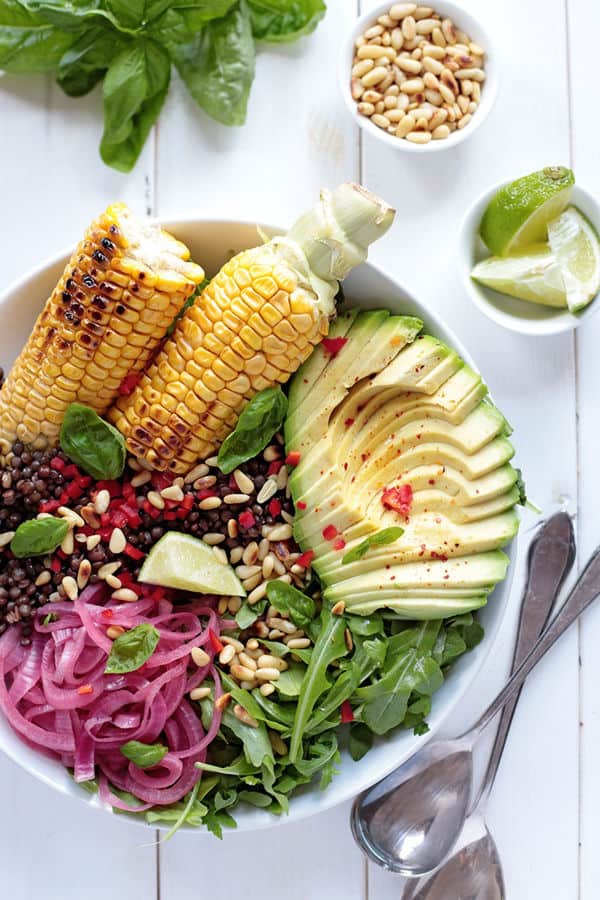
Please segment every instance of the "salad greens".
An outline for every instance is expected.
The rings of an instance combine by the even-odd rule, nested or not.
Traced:
[[[369,536],[357,546],[345,554],[342,559],[342,564],[348,564],[356,561],[364,557],[369,550],[373,547],[388,545],[398,540],[404,534],[404,529],[398,526],[392,526],[380,530],[374,534]]]
[[[69,526],[66,519],[52,516],[48,516],[44,518],[28,520],[21,523],[15,533],[10,544],[10,548],[15,557],[21,558],[44,555],[52,552],[60,545],[67,534]]]
[[[109,674],[117,674],[135,671],[141,667],[153,654],[160,640],[160,635],[157,629],[149,623],[144,622],[126,631],[114,640],[105,670]]]
[[[226,125],[241,125],[245,122],[248,98],[255,74],[255,41],[290,42],[312,32],[326,12],[325,0],[54,0],[0,0],[0,69],[13,73],[53,73],[64,93],[79,98],[103,81],[104,130],[99,151],[105,163],[125,173],[132,169],[167,97],[172,65],[176,68],[197,104],[211,116]]]
[[[122,754],[136,765],[142,768],[148,768],[156,765],[161,762],[164,757],[168,752],[168,747],[162,744],[147,744],[135,740],[131,740],[122,745],[120,749]]]
[[[287,399],[280,387],[269,387],[256,394],[245,406],[234,430],[221,445],[218,455],[218,465],[223,473],[228,474],[240,465],[259,454],[269,443],[281,426],[287,410]]]
[[[285,659],[290,665],[273,684],[276,692],[266,697],[258,690],[247,691],[222,670],[219,674],[225,691],[231,695],[231,702],[223,711],[220,729],[210,748],[208,761],[197,764],[203,776],[190,794],[178,803],[143,813],[149,823],[171,827],[167,838],[182,825],[203,826],[221,838],[224,828],[235,828],[234,809],[241,802],[279,814],[287,812],[291,793],[319,776],[321,789],[329,785],[341,761],[340,749],[346,748],[353,760],[359,760],[370,750],[377,737],[401,726],[421,735],[429,729],[425,721],[431,710],[431,696],[443,683],[449,666],[481,640],[484,632],[471,613],[450,619],[415,623],[380,613],[365,617],[348,614],[335,615],[327,608],[319,609],[313,598],[293,589],[305,599],[296,608],[288,596],[287,611],[293,621],[299,607],[305,621],[308,599],[312,604],[309,620],[303,627],[315,642],[309,649],[291,650],[280,641],[260,640],[270,653]],[[155,746],[139,745],[128,756],[139,765],[151,765]],[[213,716],[213,700],[209,697],[195,703],[205,729]],[[256,723],[256,727],[241,721],[234,712],[235,703],[243,707]],[[284,611],[283,592],[277,599],[277,609]]]
[[[118,430],[99,416],[94,410],[80,403],[71,403],[66,411],[60,431],[60,444],[67,457],[96,480],[119,478],[125,466],[126,451],[124,438]]]

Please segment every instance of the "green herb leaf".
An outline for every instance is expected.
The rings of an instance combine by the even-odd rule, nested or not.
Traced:
[[[164,45],[169,45],[175,43],[188,43],[207,22],[224,17],[238,0],[182,0],[182,2],[174,2],[161,16],[155,17],[148,27],[151,34]]]
[[[123,471],[126,457],[125,441],[119,431],[100,417],[90,408],[78,403],[72,403],[67,409],[60,432],[60,445],[67,456],[82,469],[97,480],[119,478]]]
[[[111,62],[103,85],[104,101],[104,129],[100,149],[103,161],[120,171],[129,172],[133,167],[142,149],[149,132],[160,112],[169,87],[171,63],[166,50],[154,40],[144,38],[128,44]]]
[[[393,526],[381,530],[374,534],[369,536],[357,546],[345,554],[342,559],[342,564],[348,564],[359,560],[366,555],[369,549],[390,544],[398,540],[404,534],[404,529],[397,526]]]
[[[244,602],[235,616],[235,620],[240,630],[244,630],[250,627],[263,613],[267,605],[267,601],[263,600],[251,605],[246,602]]]
[[[154,766],[161,762],[162,760],[169,751],[168,747],[162,744],[148,744],[134,740],[131,740],[120,747],[120,752],[137,766],[144,769]]]
[[[118,637],[113,643],[105,670],[106,674],[120,674],[134,671],[140,668],[153,654],[159,642],[160,636],[158,630],[149,623],[141,623]]]
[[[21,558],[45,555],[54,551],[62,542],[68,531],[68,522],[63,518],[51,516],[40,519],[34,519],[23,522],[19,525],[11,542],[10,549],[16,557]]]
[[[293,698],[298,697],[301,691],[304,678],[306,672],[306,668],[302,663],[292,662],[287,670],[281,672],[279,677],[274,683],[279,694],[287,698]]]
[[[293,586],[276,580],[267,583],[267,597],[270,603],[279,611],[288,614],[293,622],[301,628],[306,628],[315,616],[315,604],[313,599]]]
[[[77,40],[63,55],[58,66],[57,79],[60,86],[67,95],[77,97],[88,93],[104,76],[112,59],[120,52],[123,46],[123,39],[114,31],[98,25],[93,25],[85,30]]]
[[[329,688],[330,683],[327,677],[327,669],[333,661],[348,654],[344,636],[346,624],[344,617],[334,615],[327,609],[323,609],[320,620],[320,631],[311,656],[297,704],[290,746],[290,760],[295,763],[302,756],[302,743],[304,732],[316,702],[322,693]]]
[[[373,733],[365,723],[356,722],[351,725],[350,730],[349,743],[348,747],[351,758],[355,761],[362,759],[371,748],[373,744],[374,737]]]
[[[43,621],[43,625],[46,626],[58,620],[58,616],[54,613],[49,613],[44,617]]]
[[[243,125],[246,118],[247,103],[255,72],[255,52],[250,19],[246,3],[242,0],[232,8],[227,16],[207,23],[189,43],[170,45],[171,57],[181,77],[198,105],[213,118],[226,125]]]
[[[0,0],[0,69],[13,73],[48,72],[53,70],[62,56],[75,40],[74,35],[59,31],[27,3],[20,0]]]
[[[290,42],[313,31],[325,14],[326,6],[323,0],[249,0],[250,13],[253,33],[256,39],[274,42]]]
[[[223,473],[229,474],[236,468],[262,451],[269,443],[282,424],[287,410],[287,399],[279,386],[262,390],[247,404],[239,418],[236,428],[223,442],[218,455],[218,465]]]

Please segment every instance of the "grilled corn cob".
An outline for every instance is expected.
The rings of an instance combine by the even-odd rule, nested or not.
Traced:
[[[234,426],[246,402],[260,390],[287,381],[327,333],[340,280],[366,258],[368,245],[388,230],[395,212],[373,195],[357,185],[345,184],[332,193],[324,191],[319,204],[296,223],[286,237],[273,238],[266,245],[242,252],[226,264],[179,321],[171,339],[166,342],[130,396],[120,399],[109,415],[126,438],[129,451],[157,469],[183,473],[215,451]]]
[[[203,269],[189,261],[189,252],[184,245],[156,226],[137,221],[124,204],[114,204],[92,223],[67,265],[57,286],[40,314],[27,343],[14,365],[0,393],[0,455],[5,463],[16,439],[38,449],[56,444],[66,407],[75,400],[84,403],[103,414],[114,401],[126,376],[135,376],[145,367],[173,319],[204,276]]]

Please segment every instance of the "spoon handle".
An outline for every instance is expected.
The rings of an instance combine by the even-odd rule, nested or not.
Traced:
[[[523,662],[467,735],[471,738],[475,737],[486,727],[496,714],[521,686],[532,670],[557,640],[596,598],[600,593],[600,546],[595,551],[562,607]]]
[[[575,557],[574,529],[570,516],[564,512],[559,512],[543,523],[529,549],[527,580],[523,596],[511,669],[511,673],[517,669],[531,650],[548,622],[551,610],[562,585],[572,567]],[[520,688],[504,706],[483,782],[473,804],[473,809],[489,795],[497,773],[520,694]]]

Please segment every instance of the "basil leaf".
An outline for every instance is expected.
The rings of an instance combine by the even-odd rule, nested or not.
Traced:
[[[210,20],[220,18],[226,15],[238,0],[180,0],[170,5],[161,16],[156,17],[149,25],[150,32],[157,40],[166,45],[173,43],[186,43],[191,41],[199,30]]]
[[[246,118],[247,103],[255,69],[255,52],[249,15],[246,3],[240,0],[225,17],[208,22],[189,43],[170,45],[171,57],[182,79],[198,105],[213,118],[226,125],[243,125]]]
[[[290,42],[313,31],[325,14],[326,6],[323,0],[249,0],[250,13],[253,33],[256,39],[274,42]]]
[[[155,41],[146,38],[130,43],[111,61],[103,86],[104,100],[104,130],[100,147],[101,156],[105,163],[123,172],[129,172],[137,160],[150,130],[157,118],[165,100],[170,80],[170,59],[165,49]]]
[[[74,35],[59,31],[28,4],[19,0],[0,0],[0,69],[13,73],[48,72],[53,70],[62,56],[74,41]]]
[[[277,610],[288,614],[293,622],[301,628],[307,627],[315,615],[315,604],[313,599],[294,587],[281,581],[274,580],[267,583],[267,597],[269,601]]]
[[[84,31],[78,39],[63,55],[58,66],[57,79],[60,86],[67,95],[75,97],[81,96],[89,92],[104,76],[112,58],[123,48],[123,41],[118,34],[101,26],[95,25]]]
[[[348,564],[356,561],[365,556],[369,549],[373,547],[382,546],[395,542],[403,535],[404,529],[397,526],[393,526],[381,530],[374,534],[369,536],[357,546],[345,554],[342,559],[342,564]]]
[[[240,465],[254,457],[266,447],[283,422],[287,409],[287,399],[280,387],[271,387],[259,392],[246,406],[241,414],[235,429],[223,442],[218,455],[218,465],[223,473],[228,474]]]
[[[67,409],[60,432],[60,445],[68,457],[96,480],[119,478],[124,469],[126,457],[125,441],[119,431],[100,417],[90,408],[78,403],[72,403]]]
[[[44,518],[25,521],[19,525],[11,542],[10,549],[17,558],[21,558],[44,555],[53,552],[62,542],[68,532],[68,524],[66,519],[50,516]]]
[[[140,668],[153,654],[159,642],[160,636],[158,630],[149,623],[141,623],[118,637],[113,643],[105,670],[106,674],[118,674],[131,672]]]
[[[265,609],[267,604],[266,599],[251,606],[246,602],[244,602],[235,616],[235,620],[240,630],[244,630],[250,627],[261,616]]]
[[[120,753],[140,768],[149,768],[160,763],[165,756],[170,751],[167,746],[160,744],[148,744],[134,740],[131,740],[120,747]]]

